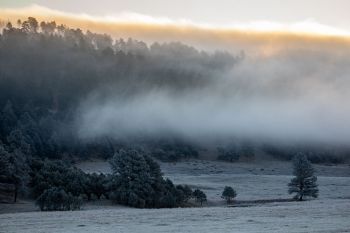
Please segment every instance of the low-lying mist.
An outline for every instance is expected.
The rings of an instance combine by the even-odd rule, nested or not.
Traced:
[[[348,104],[350,83],[349,75],[350,67],[348,50],[341,53],[335,53],[329,52],[329,48],[316,50],[290,50],[286,49],[272,56],[258,57],[247,56],[235,63],[228,69],[213,73],[210,68],[202,67],[200,73],[208,73],[212,75],[209,80],[195,80],[188,86],[161,85],[157,86],[147,85],[147,80],[139,85],[145,86],[126,98],[121,98],[121,92],[106,91],[106,87],[97,91],[81,105],[78,123],[79,132],[82,137],[92,137],[108,135],[119,138],[144,135],[158,136],[171,134],[184,137],[197,142],[221,138],[242,137],[252,140],[281,142],[345,144],[350,142],[350,108]],[[126,83],[125,88],[135,85],[131,79],[130,83]],[[194,63],[192,69],[199,71]],[[188,60],[186,66],[190,68],[191,64]]]

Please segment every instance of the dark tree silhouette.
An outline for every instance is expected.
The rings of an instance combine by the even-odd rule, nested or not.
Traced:
[[[197,202],[199,202],[202,207],[203,203],[207,201],[207,199],[206,194],[202,191],[198,189],[196,189],[193,193],[193,197],[195,198]]]
[[[0,157],[1,155],[0,164],[0,182],[11,184],[14,186],[13,193],[13,201],[17,203],[17,199],[19,191],[25,189],[25,186],[28,180],[28,176],[29,168],[27,164],[26,159],[23,153],[19,149],[15,149],[13,152],[9,153],[0,144]]]
[[[291,194],[296,193],[295,198],[300,201],[302,201],[304,197],[309,196],[316,198],[318,197],[318,191],[319,193],[317,182],[316,184],[317,178],[314,174],[314,170],[310,162],[304,154],[300,153],[298,153],[293,159],[293,175],[295,176],[288,185],[289,187],[289,191],[288,189],[289,194]]]
[[[60,211],[75,210],[79,210],[82,204],[82,202],[80,198],[74,196],[69,193],[68,194],[61,188],[54,187],[44,191],[41,195],[37,198],[36,203],[42,211]]]
[[[224,189],[223,194],[222,192],[221,198],[225,199],[226,200],[228,204],[232,202],[233,200],[237,195],[236,191],[231,187],[227,186]]]
[[[159,165],[142,151],[131,149],[127,150],[121,150],[114,155],[110,162],[113,173],[111,180],[111,199],[120,204],[126,205],[139,208],[168,208],[180,206],[188,200],[188,192],[187,188],[180,187],[176,187],[171,180],[163,178]],[[185,188],[186,193],[182,192]]]

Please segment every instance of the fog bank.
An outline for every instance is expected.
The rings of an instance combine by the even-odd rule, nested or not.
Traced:
[[[350,83],[350,70],[349,53],[339,54],[321,51],[286,51],[275,56],[254,58],[247,57],[224,72],[218,73],[203,85],[193,86],[189,89],[178,88],[175,93],[172,87],[152,88],[145,87],[142,92],[138,93],[127,99],[121,99],[118,94],[110,94],[108,98],[100,99],[98,95],[94,95],[82,105],[79,121],[80,134],[84,137],[110,135],[117,137],[148,135],[156,136],[171,134],[188,138],[197,141],[228,137],[241,137],[253,140],[261,140],[306,143],[318,143],[345,144],[350,142],[350,108],[348,104]]]

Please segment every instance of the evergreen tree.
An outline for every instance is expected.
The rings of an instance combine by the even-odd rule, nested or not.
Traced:
[[[310,196],[316,198],[318,197],[318,186],[316,182],[317,178],[314,174],[314,170],[310,162],[307,158],[303,153],[298,153],[293,159],[293,175],[295,176],[288,185],[289,187],[289,191],[288,189],[289,194],[296,193],[295,198],[296,199],[300,201],[302,201],[305,196]]]
[[[0,123],[0,132],[2,137],[7,137],[15,126],[16,126],[17,122],[17,117],[14,111],[12,102],[9,99],[6,103],[6,104],[2,110],[1,118]]]
[[[42,194],[46,190],[52,187],[60,187],[66,191],[67,193],[70,192],[77,196],[82,192],[82,185],[81,187],[82,180],[81,176],[83,172],[79,172],[77,169],[73,169],[69,166],[63,162],[57,161],[47,161],[42,162],[35,160],[32,163],[32,168],[30,186],[32,189],[32,195],[36,198]]]
[[[237,195],[236,191],[231,187],[227,186],[224,189],[223,193],[222,194],[221,198],[225,199],[228,202],[226,203],[231,203],[233,200]]]
[[[37,123],[34,120],[31,115],[27,112],[25,112],[25,113],[21,115],[18,121],[18,125],[17,127],[21,132],[26,143],[30,145],[31,154],[36,155],[43,155],[43,151],[44,151],[42,139],[40,135],[40,130]]]
[[[9,181],[9,154],[5,148],[1,141],[0,142],[0,182],[3,183],[8,183]]]
[[[182,201],[185,202],[187,202],[192,196],[193,191],[192,190],[188,185],[177,185],[176,188],[178,191]]]
[[[116,153],[110,161],[113,173],[111,180],[111,198],[118,203],[139,208],[155,208],[174,207],[182,205],[187,197],[184,196],[183,192],[174,185],[171,180],[168,179],[164,180],[159,165],[150,157],[144,154],[143,152],[135,150],[121,150],[117,153]]]
[[[85,174],[84,172],[84,176],[82,178],[82,193],[86,195],[88,201],[90,201],[92,197],[93,192],[92,187],[95,186],[95,181],[92,181],[91,176],[91,174]]]
[[[8,153],[7,162],[7,167],[8,165],[7,172],[8,170],[7,177],[8,181],[12,184],[14,185],[14,202],[16,202],[17,201],[18,193],[20,190],[24,189],[25,185],[27,182],[29,169],[25,156],[20,150],[16,149],[12,153]]]
[[[22,24],[22,29],[24,32],[31,33],[36,33],[39,25],[38,21],[34,18],[32,17],[28,17],[27,21],[24,21]]]
[[[96,199],[100,199],[102,195],[105,195],[108,191],[108,181],[106,175],[102,174],[93,173],[88,175],[89,185],[89,190],[98,198]]]
[[[197,189],[193,192],[193,196],[196,200],[196,201],[200,203],[201,205],[202,206],[205,201],[206,203],[207,199],[206,194],[202,191],[198,189]]]
[[[16,150],[21,150],[25,155],[30,156],[32,155],[31,145],[32,144],[32,140],[28,135],[24,135],[21,130],[17,129],[13,129],[7,138],[8,146],[10,152],[12,152]]]
[[[114,184],[113,197],[117,202],[135,207],[142,208],[146,206],[151,207],[155,204],[152,198],[155,195],[152,186],[151,170],[144,157],[141,153],[135,150],[121,150],[113,156],[110,162],[114,177]]]
[[[61,178],[63,182],[62,181],[62,186],[67,193],[71,193],[74,196],[79,197],[83,192],[84,183],[86,175],[83,171],[77,168],[73,167],[74,168],[69,168],[67,172],[61,175],[64,176]]]

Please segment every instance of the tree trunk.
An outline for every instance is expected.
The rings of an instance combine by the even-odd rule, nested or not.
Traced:
[[[298,193],[301,193],[299,197],[299,201],[302,201],[303,199],[303,194],[304,184],[303,181],[300,185],[300,192]]]
[[[18,189],[16,185],[14,192],[14,202],[15,204],[17,200],[18,190]]]

